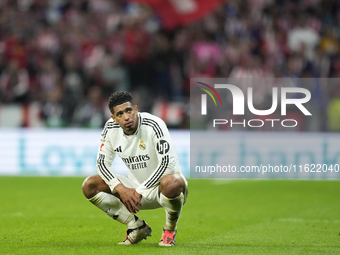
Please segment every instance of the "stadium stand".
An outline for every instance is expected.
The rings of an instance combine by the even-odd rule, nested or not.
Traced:
[[[188,113],[190,77],[223,77],[244,78],[287,77],[338,78],[340,71],[340,3],[335,0],[313,0],[293,1],[287,0],[221,1],[202,18],[182,24],[167,26],[156,8],[149,6],[147,0],[132,1],[112,0],[66,0],[50,1],[32,0],[18,1],[2,0],[0,6],[0,126],[86,127],[91,128],[101,127],[107,113],[106,106],[107,95],[118,90],[130,90],[135,96],[140,109],[162,114],[168,124],[176,128],[189,128]],[[338,86],[325,86],[315,83],[310,89],[314,91],[311,104],[318,113],[314,119],[303,121],[305,125],[298,131],[340,131],[337,121]],[[6,116],[13,116],[13,108],[22,117],[11,121]],[[93,114],[85,114],[82,107]],[[182,1],[184,6],[189,1]],[[41,110],[36,115],[37,107]]]

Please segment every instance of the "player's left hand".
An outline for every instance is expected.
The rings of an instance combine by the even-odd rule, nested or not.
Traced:
[[[141,195],[138,193],[137,193],[135,189],[125,187],[124,185],[120,184],[118,184],[115,188],[115,189],[118,193],[120,197],[120,198],[128,210],[133,214],[139,212],[139,210],[138,206],[142,206],[141,202]],[[135,195],[139,194],[138,195],[138,196]]]
[[[135,189],[135,194],[134,192],[135,196],[139,199],[139,202],[141,202],[142,196],[143,195],[139,194]]]

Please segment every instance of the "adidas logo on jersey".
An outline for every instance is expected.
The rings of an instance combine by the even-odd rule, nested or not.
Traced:
[[[122,152],[121,146],[120,146],[115,149],[113,150],[116,152]]]

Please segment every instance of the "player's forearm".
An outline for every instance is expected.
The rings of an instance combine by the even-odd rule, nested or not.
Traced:
[[[127,191],[128,188],[123,185],[123,184],[120,183],[116,185],[114,189],[118,194],[122,194]]]
[[[117,193],[121,195],[122,194],[127,193],[132,191],[130,190],[133,190],[133,194],[137,197],[135,198],[140,198],[143,196],[134,189],[129,188],[125,187],[121,182],[120,184],[116,185],[115,190]]]
[[[101,168],[97,163],[97,170],[99,175],[110,188],[112,194],[116,193],[115,187],[119,184],[121,184],[119,180],[115,177],[113,173],[112,172],[110,177],[109,179],[107,173],[103,173],[101,170]]]
[[[111,168],[113,158],[106,154],[101,152],[102,153],[98,153],[97,160],[96,168],[98,173],[105,182],[110,188],[113,194],[116,193],[115,188],[120,182],[116,176],[113,172]]]

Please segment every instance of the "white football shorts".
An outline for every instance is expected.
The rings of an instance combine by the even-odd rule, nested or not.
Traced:
[[[154,209],[162,207],[160,204],[159,187],[159,185],[153,189],[147,198],[146,199],[143,195],[141,202],[144,205],[137,207],[141,210],[143,210]],[[129,188],[133,188],[136,189],[139,185],[127,177],[122,175],[117,175],[118,178],[121,183],[125,186]],[[185,198],[184,203],[186,202],[188,192],[188,188],[186,188],[186,191],[184,195]]]

